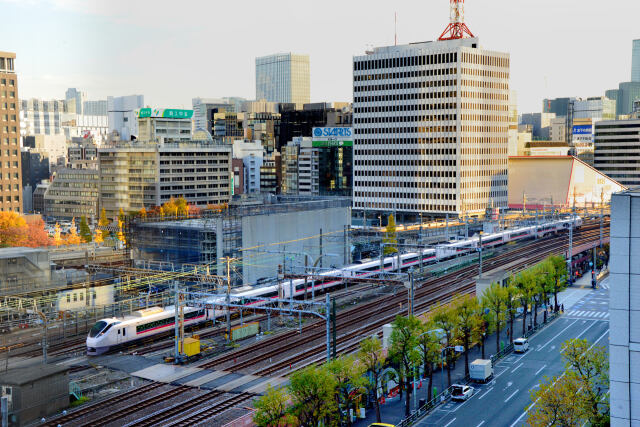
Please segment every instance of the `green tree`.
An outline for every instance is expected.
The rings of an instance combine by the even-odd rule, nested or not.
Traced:
[[[102,227],[107,227],[110,223],[110,222],[107,217],[106,214],[105,208],[103,207],[100,214],[98,225]],[[102,240],[106,239],[109,236],[110,232],[106,230],[101,230],[102,238]]]
[[[432,310],[431,317],[434,325],[438,328],[442,330],[445,340],[445,347],[450,347],[453,345],[454,335],[457,325],[457,318],[454,307],[450,304],[442,304],[437,306]],[[451,368],[453,355],[448,348],[445,352],[445,356],[447,367],[448,386],[451,386]]]
[[[398,364],[400,387],[406,392],[405,397],[405,416],[410,415],[410,407],[411,379],[416,364],[420,359],[420,354],[418,350],[418,342],[417,338],[421,327],[421,322],[417,318],[412,316],[408,317],[397,316],[393,323],[393,330],[390,339],[389,352],[389,356],[391,360]]]
[[[471,345],[474,341],[480,321],[480,306],[476,297],[466,294],[464,295],[458,295],[454,297],[452,304],[456,318],[456,325],[455,334],[462,344],[464,348],[465,366],[465,376],[469,376],[469,357],[468,353]]]
[[[332,374],[325,368],[312,365],[295,372],[290,377],[290,383],[288,388],[293,404],[292,411],[302,426],[317,426],[320,421],[325,422],[325,425],[330,425],[333,416],[337,410],[334,397],[336,386],[335,380]]]
[[[536,279],[535,285],[536,293],[534,300],[535,305],[534,316],[534,323],[537,324],[537,312],[539,305],[545,304],[545,305],[549,303],[549,298],[553,291],[555,281],[554,277],[555,273],[554,265],[550,262],[546,260],[534,267],[534,272]],[[545,309],[543,313],[543,322],[546,323],[547,319],[547,310]]]
[[[377,422],[381,422],[381,418],[379,402],[379,395],[378,391],[381,385],[380,382],[381,376],[386,359],[385,353],[383,351],[381,341],[376,337],[372,337],[364,340],[360,343],[360,349],[358,353],[358,358],[361,364],[372,374],[372,378],[370,386],[374,389],[374,395],[375,399],[374,406],[375,406]]]
[[[333,375],[336,386],[336,404],[338,408],[338,414],[341,423],[345,421],[343,415],[343,410],[347,415],[346,424],[351,425],[350,418],[348,416],[349,410],[352,406],[352,390],[364,390],[366,384],[366,380],[363,375],[365,371],[365,367],[361,364],[356,362],[355,356],[351,355],[344,355],[332,360],[325,364],[325,368]]]
[[[549,256],[547,259],[553,267],[553,280],[552,291],[554,295],[554,311],[558,312],[558,301],[557,297],[558,293],[566,289],[567,271],[566,262],[564,258],[560,256]]]
[[[576,375],[570,374],[559,377],[555,377],[548,381],[541,383],[539,388],[534,389],[530,394],[533,402],[536,402],[535,406],[530,404],[527,422],[531,427],[545,427],[552,426],[575,427],[583,425],[582,413],[578,405],[573,404],[577,401],[579,394],[580,384]]]
[[[499,353],[500,349],[500,334],[504,319],[506,303],[506,299],[507,291],[498,283],[492,283],[483,293],[481,299],[483,307],[487,308],[490,311],[496,332],[496,353]]]
[[[581,388],[579,404],[583,411],[584,416],[592,426],[602,426],[609,425],[609,416],[610,412],[609,401],[606,397],[609,387],[609,371],[608,354],[605,348],[591,346],[587,340],[581,339],[571,339],[563,343],[562,350],[566,368],[577,375]]]
[[[253,416],[253,421],[260,427],[283,427],[292,425],[295,421],[291,415],[287,414],[287,404],[288,396],[283,388],[275,389],[269,384],[264,395],[254,401],[255,412]]]
[[[513,283],[513,277],[509,282],[508,286],[505,287],[505,317],[508,324],[508,333],[510,341],[510,344],[512,344],[514,339],[514,324],[517,313],[517,307],[519,306],[519,302],[517,298],[518,292],[516,288]]]
[[[427,389],[428,395],[427,400],[431,402],[432,396],[434,365],[440,360],[441,352],[441,346],[440,341],[437,335],[431,331],[437,329],[434,323],[430,321],[422,324],[422,326],[418,340],[424,372],[429,377],[428,390]]]
[[[383,242],[385,245],[383,251],[384,255],[392,254],[398,252],[397,244],[398,244],[397,238],[396,227],[395,219],[392,213],[388,218],[388,223],[385,234],[383,238]]]
[[[88,224],[86,216],[83,215],[80,222],[79,227],[79,233],[83,240],[88,243],[92,241],[92,234]]]
[[[518,291],[517,295],[523,310],[523,318],[522,325],[523,323],[522,333],[523,337],[526,333],[526,323],[529,304],[530,304],[533,298],[535,278],[530,270],[524,270],[515,277],[515,285]]]

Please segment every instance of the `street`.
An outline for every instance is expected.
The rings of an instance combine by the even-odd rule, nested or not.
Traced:
[[[527,417],[526,409],[531,402],[530,392],[538,387],[541,380],[561,375],[564,370],[564,365],[560,354],[562,343],[571,338],[587,339],[591,344],[607,347],[609,331],[608,312],[609,279],[605,278],[597,290],[572,288],[566,291],[566,297],[575,299],[578,292],[581,297],[573,305],[564,301],[566,313],[546,328],[531,338],[529,351],[523,354],[511,354],[497,363],[495,367],[494,380],[484,385],[472,385],[475,389],[474,395],[466,402],[458,403],[450,401],[436,410],[428,417],[414,425],[451,427],[460,426],[517,426],[525,424]]]

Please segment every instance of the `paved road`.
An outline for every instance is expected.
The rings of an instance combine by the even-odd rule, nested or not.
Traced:
[[[561,317],[530,339],[530,350],[522,355],[513,354],[497,363],[495,370],[495,380],[485,385],[474,385],[476,390],[472,398],[463,403],[448,402],[416,425],[448,427],[465,426],[507,426],[511,427],[524,425],[527,418],[526,407],[531,403],[530,392],[536,388],[542,379],[560,375],[564,370],[560,352],[561,344],[569,338],[583,338],[598,345],[607,347],[609,330],[608,313],[608,277],[602,281],[599,289],[593,291],[586,289],[568,289],[566,296],[572,298],[571,292],[579,292],[580,299]]]

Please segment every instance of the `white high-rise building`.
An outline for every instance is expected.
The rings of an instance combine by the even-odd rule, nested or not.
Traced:
[[[107,108],[108,114],[109,132],[116,130],[119,134],[122,141],[130,141],[131,135],[138,136],[138,126],[136,110],[144,107],[144,95],[130,95],[128,96],[115,97],[109,96],[107,99]]]
[[[310,103],[310,75],[309,56],[307,55],[288,53],[282,53],[256,58],[256,100],[264,99],[270,102],[303,104]]]
[[[354,150],[354,209],[361,210],[396,211],[415,215],[419,213],[465,215],[485,212],[488,207],[507,207],[507,178],[509,111],[509,54],[480,49],[478,37],[454,40],[421,43],[377,48],[353,59],[354,81],[353,125],[355,133]]]

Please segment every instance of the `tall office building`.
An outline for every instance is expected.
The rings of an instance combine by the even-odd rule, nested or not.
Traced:
[[[126,96],[115,97],[109,96],[107,99],[107,109],[109,128],[109,132],[117,131],[122,141],[129,141],[132,135],[138,137],[138,123],[136,113],[137,110],[144,107],[144,95],[130,95]]]
[[[638,40],[633,40],[632,55],[632,67],[631,82],[640,82],[640,39],[636,39]]]
[[[83,114],[83,108],[86,97],[86,93],[79,90],[75,88],[69,88],[65,93],[65,99],[67,103],[68,112],[78,114]]]
[[[376,48],[353,59],[354,85],[353,126],[355,131],[354,152],[354,209],[403,212],[415,217],[419,213],[464,215],[482,213],[489,207],[507,207],[507,177],[509,110],[509,54],[480,49],[478,37],[461,39]]]
[[[15,53],[5,52],[0,51],[0,181],[0,211],[11,211],[22,212],[21,158],[19,141],[20,133],[18,87],[17,76],[15,72]]]
[[[256,100],[264,99],[271,102],[304,104],[310,102],[310,77],[309,56],[305,55],[289,53],[282,53],[256,58]]]
[[[595,124],[595,136],[594,167],[611,178],[629,187],[640,186],[640,119],[636,119],[622,120],[600,121]]]

